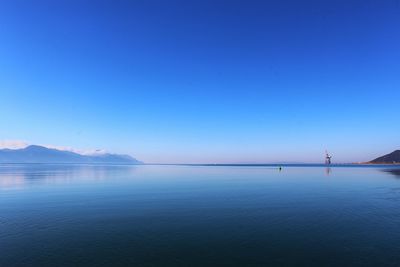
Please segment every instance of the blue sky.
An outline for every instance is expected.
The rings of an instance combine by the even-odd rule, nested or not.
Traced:
[[[321,162],[326,148],[332,152],[334,162],[364,161],[399,148],[400,116],[400,3],[396,1],[111,1],[15,1],[0,1],[0,140],[21,140],[29,143],[71,147],[84,150],[99,149],[130,154],[145,162],[185,162],[190,163],[221,162]]]

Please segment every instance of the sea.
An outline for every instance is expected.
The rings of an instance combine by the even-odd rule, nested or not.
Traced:
[[[1,164],[0,169],[0,267],[27,266],[208,266],[378,266],[400,266],[400,167],[385,165],[334,165],[329,167],[322,165],[268,165],[74,165],[52,164]]]

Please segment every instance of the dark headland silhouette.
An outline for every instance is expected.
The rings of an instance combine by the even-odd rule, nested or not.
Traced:
[[[377,158],[367,163],[376,164],[400,164],[400,150],[395,150],[393,152]]]
[[[141,164],[143,163],[134,158],[128,155],[111,154],[109,153],[89,155],[83,155],[69,151],[59,150],[36,145],[31,145],[27,147],[20,149],[0,149],[0,163],[106,163]]]

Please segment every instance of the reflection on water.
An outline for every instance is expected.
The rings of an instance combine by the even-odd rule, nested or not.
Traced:
[[[326,175],[329,176],[330,175],[332,171],[330,167],[326,167],[325,170]]]
[[[9,164],[0,166],[0,266],[237,266],[400,266],[400,180],[392,177],[398,177],[399,169],[369,166],[365,167],[285,166],[281,169],[277,166],[183,166],[73,165]]]
[[[0,166],[0,189],[15,188],[21,188],[29,185],[52,183],[50,184],[61,183],[59,184],[72,182],[78,178],[80,182],[85,181],[87,182],[106,179],[110,177],[117,177],[120,175],[132,175],[136,169],[136,165],[85,165],[71,164],[67,165],[57,164],[48,165],[40,164],[4,164]]]
[[[391,174],[395,176],[400,177],[400,166],[399,168],[387,169],[382,170],[387,173]]]

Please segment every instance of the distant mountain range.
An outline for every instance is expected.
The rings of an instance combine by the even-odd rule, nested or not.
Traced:
[[[128,155],[111,154],[109,153],[89,155],[83,155],[73,152],[48,148],[41,146],[35,145],[31,145],[27,147],[20,149],[0,149],[0,163],[113,163],[136,164],[141,164],[143,163],[134,158]]]
[[[376,164],[400,164],[400,150],[395,150],[393,152],[377,158],[369,162],[369,163]]]

